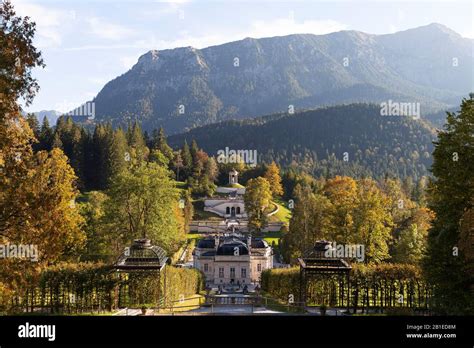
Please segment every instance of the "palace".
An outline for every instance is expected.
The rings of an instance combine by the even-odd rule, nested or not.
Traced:
[[[206,278],[206,284],[210,286],[242,286],[259,283],[261,273],[266,269],[273,268],[273,249],[264,239],[252,237],[247,231],[247,216],[243,197],[246,188],[238,184],[238,171],[232,170],[229,174],[229,182],[227,186],[217,188],[218,196],[205,199],[204,210],[211,212],[225,218],[221,227],[212,230],[207,237],[198,242],[193,252],[193,266],[202,271]]]
[[[228,234],[218,235],[200,240],[193,253],[194,259],[194,267],[202,271],[205,275],[207,284],[224,285],[246,285],[259,282],[261,273],[265,269],[273,268],[273,250],[264,239],[248,237],[232,232]]]

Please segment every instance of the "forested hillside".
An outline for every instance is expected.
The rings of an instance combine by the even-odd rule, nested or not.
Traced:
[[[353,104],[300,112],[290,115],[276,115],[243,121],[230,121],[193,129],[189,133],[169,137],[170,146],[181,146],[185,139],[189,142],[196,140],[203,149],[211,155],[216,155],[217,151],[228,147],[235,150],[245,149],[258,151],[260,161],[269,162],[273,160],[282,166],[294,166],[305,169],[317,176],[347,175],[356,177],[365,176],[383,177],[387,175],[403,178],[410,175],[415,178],[428,174],[428,169],[431,163],[432,142],[436,136],[435,131],[424,122],[406,117],[388,116],[381,116],[379,106],[364,104]]]

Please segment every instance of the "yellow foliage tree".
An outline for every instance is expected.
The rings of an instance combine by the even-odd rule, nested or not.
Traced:
[[[284,193],[281,181],[280,172],[279,168],[274,161],[267,167],[267,169],[265,173],[264,178],[269,182],[272,195],[275,198],[282,195]]]
[[[267,217],[265,211],[266,208],[270,206],[271,200],[271,191],[269,182],[265,178],[257,177],[257,178],[249,180],[246,186],[246,191],[244,197],[245,207],[248,217],[248,222],[250,229],[260,233],[267,223]]]
[[[57,149],[50,153],[42,152],[33,155],[31,144],[35,141],[33,133],[28,124],[21,114],[21,109],[17,101],[22,97],[29,105],[39,87],[31,75],[32,68],[43,65],[40,54],[32,44],[35,27],[28,19],[17,17],[10,2],[6,1],[0,5],[0,61],[3,72],[0,76],[0,244],[14,246],[28,245],[38,250],[37,261],[16,257],[0,258],[0,288],[4,294],[18,294],[37,277],[39,271],[45,266],[73,252],[76,247],[80,247],[84,239],[81,229],[82,218],[75,208],[74,201],[77,193],[75,189],[75,175],[62,151]]]

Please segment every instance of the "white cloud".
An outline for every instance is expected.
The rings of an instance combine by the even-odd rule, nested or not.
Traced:
[[[90,77],[86,80],[92,84],[100,85],[102,86],[112,79],[113,78],[107,77]]]
[[[187,31],[181,31],[176,40],[166,40],[160,39],[150,33],[142,33],[143,39],[137,40],[128,44],[96,45],[89,45],[76,47],[72,47],[65,49],[70,51],[91,50],[124,49],[141,49],[145,50],[156,49],[164,49],[189,46],[197,48],[203,48],[228,42],[240,40],[249,37],[257,38],[288,35],[293,34],[315,34],[320,35],[347,29],[346,25],[333,20],[323,20],[319,21],[313,20],[298,22],[291,19],[282,18],[271,21],[256,21],[251,24],[247,30],[236,33],[218,33],[197,35],[191,34]],[[122,57],[121,62],[125,67],[129,68],[132,57]]]
[[[460,33],[462,37],[473,39],[474,39],[474,24],[473,27],[467,30]]]
[[[393,34],[399,31],[398,27],[392,24],[388,26],[390,27],[389,28],[388,32],[392,34]]]
[[[89,25],[91,30],[91,34],[95,35],[97,37],[110,40],[118,40],[129,37],[134,34],[133,30],[124,26],[108,22],[102,18],[96,17],[86,18],[86,20]]]
[[[347,29],[346,25],[333,20],[308,20],[300,22],[295,21],[290,18],[282,18],[271,21],[257,21],[253,23],[251,31],[247,36],[258,38],[276,36],[282,36],[292,34],[306,34],[306,33],[319,35],[326,34]]]
[[[138,60],[138,56],[134,55],[132,56],[124,56],[119,59],[121,64],[123,68],[128,69],[130,69]]]
[[[249,37],[258,38],[278,36],[283,36],[293,34],[311,34],[322,35],[347,29],[346,25],[333,20],[320,20],[322,21],[312,20],[297,22],[290,18],[282,18],[271,21],[256,21],[252,23],[248,30],[232,34],[224,33],[205,35],[194,36],[185,31],[180,33],[180,38],[172,41],[158,40],[152,36],[147,36],[149,39],[138,41],[134,44],[138,47],[149,49],[154,48],[161,49],[188,46],[199,48],[203,48],[228,42],[240,40]]]
[[[15,9],[18,15],[23,16],[28,16],[35,22],[37,27],[36,38],[36,45],[41,48],[54,47],[60,46],[62,42],[62,34],[61,34],[63,25],[68,22],[75,19],[75,13],[72,11],[65,11],[54,8],[22,1],[17,1],[15,4]]]
[[[178,18],[183,19],[185,15],[183,8],[186,4],[193,2],[189,0],[176,0],[174,1],[153,1],[158,4],[155,6],[149,6],[145,9],[141,10],[138,12],[141,18],[155,18],[163,16],[174,15],[172,14],[178,15]]]

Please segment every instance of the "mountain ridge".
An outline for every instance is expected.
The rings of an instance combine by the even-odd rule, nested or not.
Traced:
[[[358,103],[301,111],[291,115],[283,113],[243,120],[230,120],[195,128],[185,133],[169,136],[168,143],[175,148],[181,147],[186,140],[189,144],[194,140],[211,156],[217,156],[218,151],[227,147],[234,150],[256,150],[259,155],[259,162],[275,161],[283,167],[294,166],[307,170],[316,176],[341,175],[383,177],[387,175],[402,178],[409,176],[416,178],[429,174],[433,142],[436,138],[436,131],[429,123],[404,116],[381,116],[378,105]],[[343,160],[346,152],[349,160]]]
[[[473,88],[474,78],[470,79],[474,65],[472,50],[473,40],[465,38],[438,23],[426,26],[395,33],[382,35],[368,34],[358,31],[342,31],[323,35],[305,34],[296,34],[259,39],[249,38],[199,49],[188,46],[163,50],[151,50],[142,55],[130,70],[106,84],[95,99],[97,107],[97,119],[120,124],[136,118],[141,121],[146,129],[163,126],[170,135],[202,125],[230,119],[240,119],[284,111],[292,105],[297,109],[357,102],[372,102],[379,103],[388,99],[419,102],[426,114],[445,109],[457,103],[461,95],[467,94]],[[450,66],[453,56],[461,63],[455,68]]]

